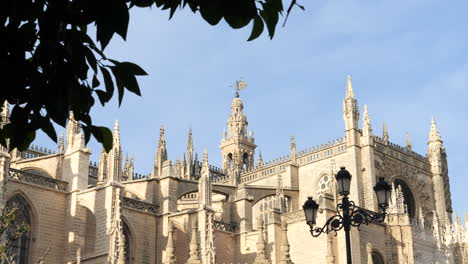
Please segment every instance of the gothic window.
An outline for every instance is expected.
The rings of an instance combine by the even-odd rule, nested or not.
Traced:
[[[372,251],[371,256],[372,254],[372,263],[375,264],[384,264],[383,257],[376,251]]]
[[[396,179],[394,182],[395,188],[397,188],[401,185],[402,194],[403,192],[404,203],[406,206],[407,211],[410,218],[414,218],[414,217],[416,213],[415,211],[416,207],[415,200],[413,194],[411,190],[405,181],[400,179]]]
[[[132,263],[133,258],[132,257],[131,246],[132,240],[131,242],[131,237],[129,228],[125,221],[122,221],[122,227],[123,233],[125,240],[125,263],[128,264]]]
[[[249,157],[248,153],[244,153],[243,156],[243,169],[245,169],[245,171],[248,167]]]
[[[227,158],[228,168],[232,168],[233,164],[233,157],[232,153],[229,153],[227,156]]]
[[[331,193],[331,191],[332,177],[328,175],[325,175],[321,178],[320,179],[318,185],[318,192],[319,196],[323,195],[325,193]]]
[[[290,197],[283,195],[271,195],[263,198],[253,205],[252,212],[253,213],[252,218],[252,227],[257,229],[257,219],[260,215],[262,217],[264,222],[267,222],[268,213],[273,210],[278,210],[282,213],[291,212]]]
[[[6,203],[6,209],[9,210],[15,209],[16,218],[10,225],[5,232],[8,240],[11,243],[7,249],[6,254],[8,258],[12,258],[10,262],[5,262],[5,260],[1,263],[16,263],[27,264],[28,262],[31,239],[31,208],[26,200],[20,195],[17,195],[12,198]],[[17,229],[22,226],[26,226],[29,227],[29,230],[25,232],[19,237],[17,235]]]

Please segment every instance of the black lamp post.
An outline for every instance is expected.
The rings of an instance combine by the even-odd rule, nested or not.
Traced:
[[[336,232],[344,228],[346,241],[347,264],[352,264],[351,252],[350,233],[351,226],[358,227],[362,224],[367,224],[374,222],[380,223],[384,221],[391,189],[390,185],[381,177],[374,188],[377,198],[380,212],[372,212],[356,206],[354,202],[349,200],[348,196],[349,194],[351,180],[352,176],[343,166],[335,177],[337,181],[339,195],[340,194],[342,197],[342,202],[337,205],[337,214],[328,219],[322,227],[315,227],[317,213],[319,206],[310,196],[303,206],[307,224],[309,225],[312,236],[317,237],[323,233]]]

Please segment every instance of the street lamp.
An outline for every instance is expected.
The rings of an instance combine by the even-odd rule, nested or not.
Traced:
[[[352,176],[343,166],[340,170],[335,177],[337,181],[339,195],[340,194],[342,197],[342,202],[338,204],[336,208],[337,214],[329,218],[322,227],[315,226],[317,213],[319,206],[310,196],[303,206],[306,219],[306,223],[310,226],[310,231],[313,237],[317,237],[323,233],[327,234],[333,231],[336,232],[344,228],[346,241],[347,264],[352,264],[350,238],[350,230],[351,226],[358,227],[358,230],[361,224],[378,223],[382,223],[385,219],[391,188],[389,184],[381,177],[374,188],[376,195],[380,212],[373,212],[356,206],[354,202],[349,200],[348,196],[349,194],[351,180]]]

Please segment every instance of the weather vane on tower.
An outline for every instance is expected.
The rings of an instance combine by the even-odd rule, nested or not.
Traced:
[[[236,81],[234,86],[235,92],[235,97],[238,98],[239,96],[239,91],[247,87],[248,83],[241,79],[237,81]]]

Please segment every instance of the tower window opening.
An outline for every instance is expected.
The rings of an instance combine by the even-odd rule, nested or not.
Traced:
[[[249,155],[246,153],[244,153],[243,156],[243,168],[245,171],[248,167]]]
[[[227,156],[227,158],[228,168],[232,168],[233,164],[233,160],[232,153],[229,153]]]

